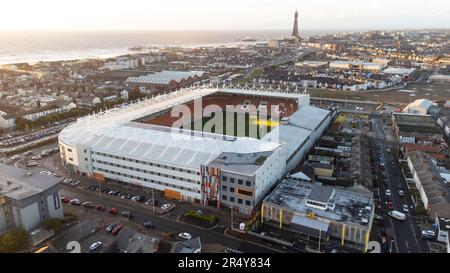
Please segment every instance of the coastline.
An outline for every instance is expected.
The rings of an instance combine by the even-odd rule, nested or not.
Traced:
[[[31,65],[40,62],[65,61],[72,61],[86,59],[103,59],[112,58],[123,55],[145,53],[149,53],[148,49],[141,52],[130,51],[129,48],[137,45],[131,45],[128,47],[123,47],[107,49],[95,49],[97,48],[74,51],[46,51],[23,55],[7,55],[0,56],[0,65],[6,65],[22,63],[27,63]],[[196,48],[203,47],[239,46],[252,45],[258,42],[233,41],[235,42],[202,43],[163,44],[143,46],[146,48],[159,47],[159,48],[170,47]]]

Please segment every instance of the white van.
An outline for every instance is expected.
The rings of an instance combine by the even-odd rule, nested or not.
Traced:
[[[406,215],[405,214],[395,210],[391,211],[390,212],[389,210],[388,215],[398,220],[401,220],[402,221],[406,219]]]

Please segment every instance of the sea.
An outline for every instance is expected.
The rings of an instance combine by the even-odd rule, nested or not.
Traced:
[[[269,39],[289,36],[290,30],[280,30],[230,31],[180,31],[175,31],[45,31],[0,31],[0,64],[25,63],[32,64],[41,61],[71,60],[89,58],[107,58],[130,53],[130,47],[178,46],[187,47],[236,45],[242,43],[245,38],[250,37],[259,41],[265,41]],[[300,36],[305,37],[346,32],[352,32],[344,30],[306,30],[300,32]]]

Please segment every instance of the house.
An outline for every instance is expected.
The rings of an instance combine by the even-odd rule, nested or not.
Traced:
[[[450,218],[450,189],[446,184],[444,180],[439,173],[439,171],[431,159],[430,156],[421,151],[415,151],[407,154],[407,162],[415,183],[417,189],[418,189],[420,196],[425,208],[431,216],[438,215],[446,218]]]

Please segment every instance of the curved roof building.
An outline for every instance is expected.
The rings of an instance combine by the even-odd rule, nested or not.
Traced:
[[[221,191],[221,173],[233,174],[238,182],[242,180],[242,187],[247,193],[245,200],[235,200],[246,207],[245,212],[259,201],[266,192],[289,169],[295,167],[314,143],[318,132],[325,129],[332,117],[329,111],[309,106],[309,95],[298,92],[287,93],[276,90],[221,88],[208,86],[180,90],[171,93],[110,109],[101,113],[80,118],[77,122],[65,128],[59,135],[59,144],[63,163],[75,172],[102,181],[112,181],[128,184],[136,187],[153,189],[163,192],[167,196],[180,199],[220,205],[222,196]],[[277,127],[260,139],[245,137],[238,137],[143,123],[141,119],[169,110],[175,106],[181,105],[219,93],[225,93],[235,96],[256,96],[266,98],[287,98],[297,102],[299,109],[292,117],[290,123]],[[214,166],[215,162],[221,166]]]

